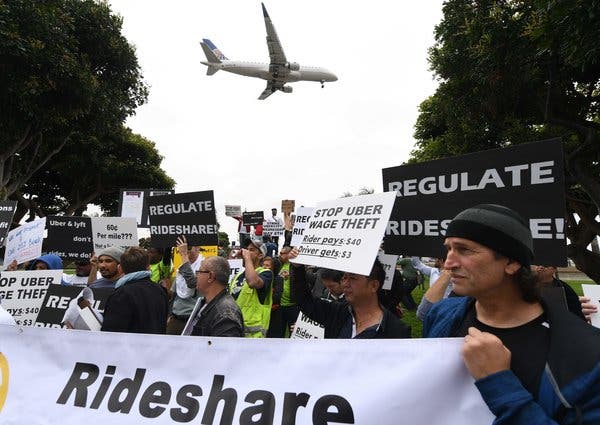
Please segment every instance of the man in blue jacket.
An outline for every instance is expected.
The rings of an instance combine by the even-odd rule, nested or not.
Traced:
[[[533,252],[532,236],[527,222],[516,212],[500,205],[483,204],[461,211],[447,227],[445,243],[448,252],[444,267],[450,271],[455,293],[464,297],[447,298],[435,304],[425,319],[424,333],[425,337],[464,337],[462,353],[466,367],[476,380],[475,384],[499,424],[600,424],[600,330],[589,325],[559,306],[546,303],[540,298],[535,278],[530,269]]]

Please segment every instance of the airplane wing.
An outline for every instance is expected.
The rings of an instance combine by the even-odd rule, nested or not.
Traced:
[[[282,90],[284,83],[281,83],[273,80],[269,80],[266,87],[258,98],[258,100],[264,100],[276,91],[278,90]]]
[[[275,64],[282,65],[287,63],[286,57],[274,27],[266,9],[263,3],[261,3],[264,17],[267,35],[266,39],[268,47],[270,59],[270,64]]]

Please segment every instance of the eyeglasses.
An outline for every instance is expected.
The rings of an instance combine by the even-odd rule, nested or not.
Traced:
[[[198,270],[194,273],[199,274],[205,273],[209,273],[212,271],[204,270]]]

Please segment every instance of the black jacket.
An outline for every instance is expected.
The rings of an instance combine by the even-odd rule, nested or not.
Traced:
[[[224,289],[201,310],[198,320],[194,326],[191,335],[200,336],[243,337],[243,331],[244,327],[242,314],[238,306],[232,296]],[[198,302],[205,302],[203,300]]]
[[[147,278],[128,282],[114,291],[107,300],[104,312],[104,319],[102,327],[102,331],[159,334],[165,334],[168,309],[168,298],[165,290],[159,285],[151,281]]]
[[[322,324],[325,328],[324,334],[325,338],[337,338],[344,325],[352,316],[350,306],[346,301],[334,302],[313,297],[307,284],[306,279],[306,272],[304,267],[297,267],[292,265],[290,269],[292,293],[296,300],[301,311],[311,319]],[[376,332],[376,338],[410,338],[411,334],[411,329],[387,309],[383,307],[383,318],[379,327]]]

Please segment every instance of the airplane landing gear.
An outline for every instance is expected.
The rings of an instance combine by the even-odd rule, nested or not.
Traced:
[[[322,80],[320,81],[321,83],[321,88],[324,88],[324,82],[326,81]]]

